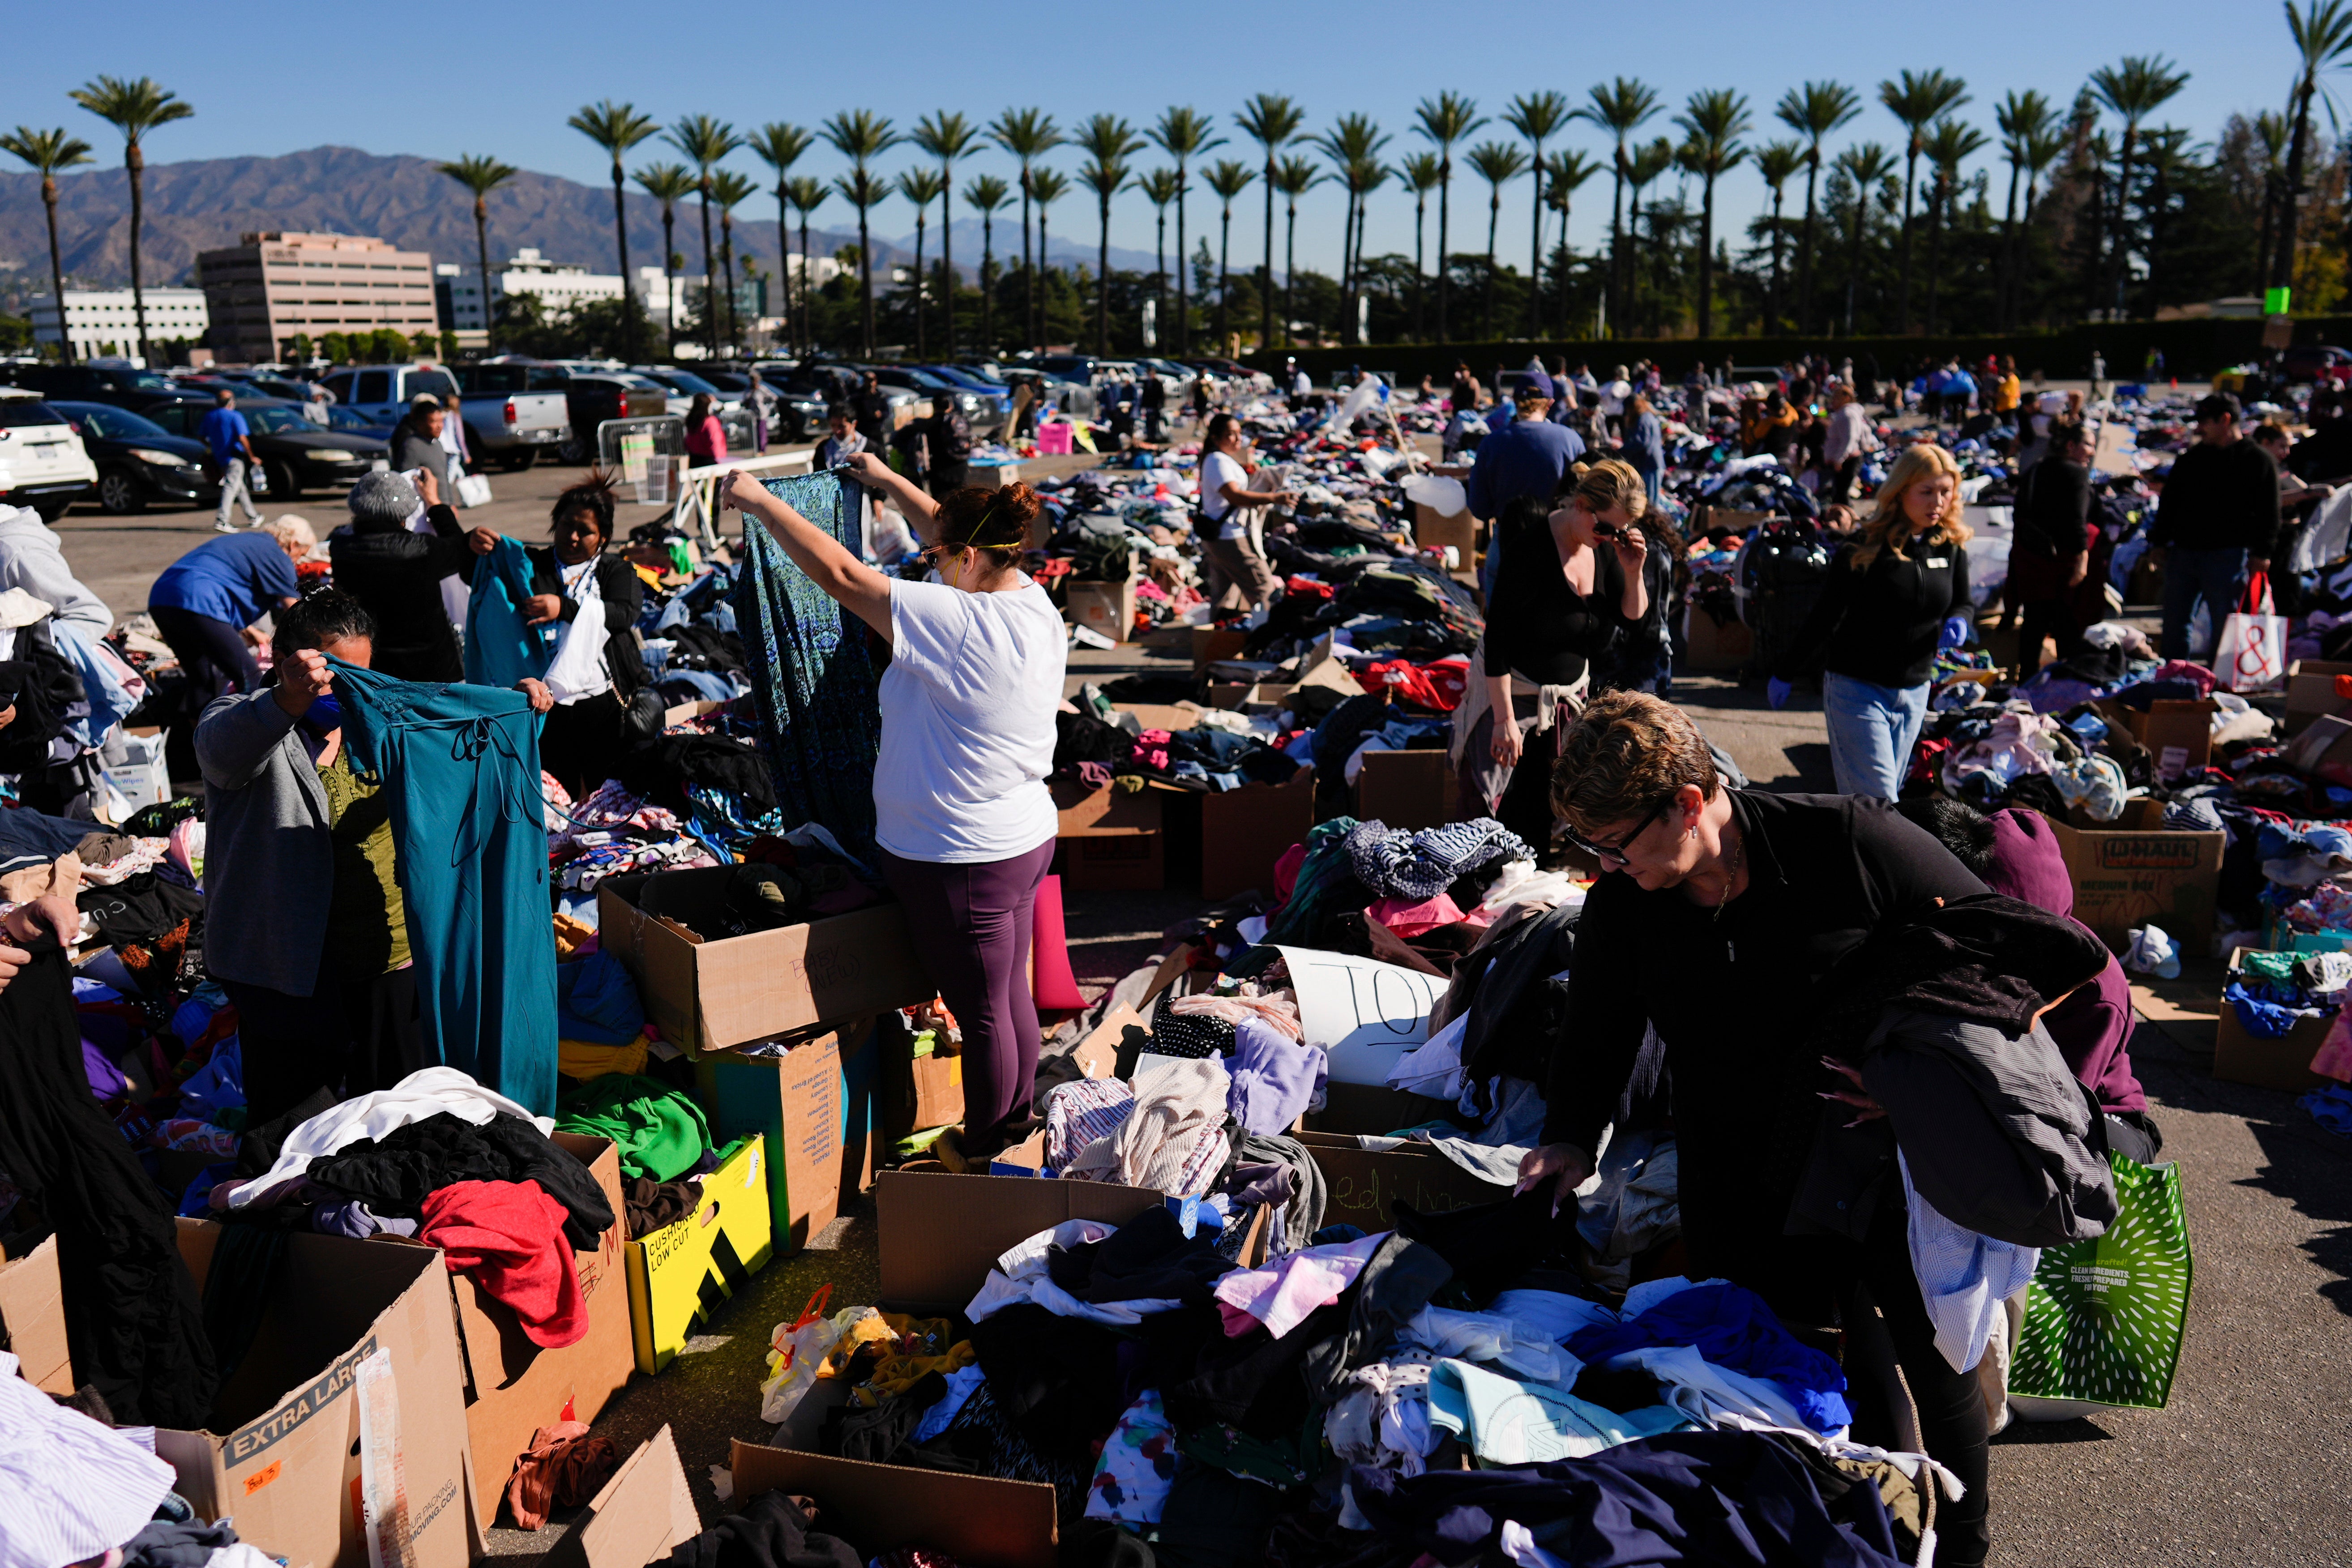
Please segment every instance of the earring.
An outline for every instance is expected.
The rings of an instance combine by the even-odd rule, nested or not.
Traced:
[[[1695,841],[1698,837],[1695,826],[1687,830],[1686,837]]]

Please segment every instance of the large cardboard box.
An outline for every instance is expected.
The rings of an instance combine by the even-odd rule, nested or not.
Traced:
[[[2128,931],[2152,922],[2181,942],[2187,953],[2210,952],[2213,938],[2221,864],[2228,836],[2221,832],[2181,832],[2161,828],[2162,804],[2140,798],[2127,803],[2123,817],[2105,826],[2084,826],[2051,820],[2074,889],[2074,916],[2119,953],[2128,946]]]
[[[1446,749],[1433,749],[1366,752],[1357,784],[1357,815],[1360,820],[1380,820],[1392,829],[1411,832],[1441,825],[1452,819],[1458,795],[1458,779]]]
[[[1073,625],[1083,626],[1119,644],[1133,641],[1137,595],[1133,580],[1123,583],[1072,581],[1066,589],[1066,617]]]
[[[1695,670],[1737,670],[1744,668],[1753,654],[1753,630],[1742,621],[1718,626],[1713,616],[1695,605],[1685,609],[1685,650],[1675,661],[1680,668]]]
[[[1239,657],[1246,645],[1247,632],[1243,629],[1224,629],[1213,626],[1191,627],[1190,647],[1192,654],[1193,674],[1196,679],[1205,678],[1213,663]]]
[[[1477,579],[1476,520],[1466,510],[1450,514],[1440,513],[1427,504],[1416,502],[1413,541],[1418,549],[1454,547],[1457,553],[1450,574],[1461,582],[1475,583]]]
[[[851,1145],[845,1077],[841,1061],[844,1039],[864,1040],[872,1030],[863,1020],[852,1027],[801,1043],[781,1057],[738,1058],[728,1054],[702,1057],[696,1067],[714,1139],[722,1145],[742,1136],[758,1133],[767,1141],[766,1181],[776,1248],[787,1255],[802,1248],[839,1214],[845,1154]]]
[[[2246,1029],[2234,1006],[2225,999],[2221,1005],[2210,1073],[2215,1079],[2296,1093],[2327,1085],[2331,1080],[2311,1070],[2310,1063],[2325,1039],[2333,1018],[2326,1016],[2298,1020],[2284,1036],[2265,1037]],[[2228,979],[2237,979],[2249,949],[2239,948],[2231,954]]]
[[[1111,783],[1091,791],[1066,782],[1053,787],[1058,809],[1056,869],[1066,890],[1150,890],[1164,887],[1166,858],[1162,793],[1149,789],[1130,793]]]
[[[893,1013],[879,1019],[876,1032],[877,1058],[877,1123],[881,1136],[894,1141],[919,1131],[951,1125],[961,1120],[964,1107],[961,1054],[946,1055],[935,1049],[919,1056],[914,1054],[914,1037],[902,1015]]]
[[[626,1459],[547,1555],[548,1568],[641,1568],[664,1560],[676,1548],[701,1533],[701,1526],[669,1426],[666,1425]]]
[[[694,1213],[626,1245],[627,1279],[635,1367],[647,1374],[657,1374],[679,1353],[690,1334],[709,1319],[710,1311],[768,1263],[772,1251],[766,1140],[757,1134],[702,1183],[700,1202]]]
[[[1324,1224],[1352,1224],[1370,1232],[1395,1228],[1393,1204],[1400,1201],[1423,1215],[1495,1203],[1509,1195],[1511,1188],[1489,1183],[1425,1144],[1359,1134],[1307,1131],[1297,1135],[1325,1176],[1329,1194]],[[1361,1136],[1371,1137],[1378,1147],[1364,1147]]]
[[[2352,701],[2337,695],[2335,682],[2338,676],[2352,675],[2352,663],[2305,659],[2290,665],[2282,729],[2285,734],[2294,735],[2318,716],[2352,712]]]
[[[1201,795],[1201,893],[1205,900],[1217,900],[1255,889],[1273,891],[1275,866],[1291,847],[1303,841],[1313,826],[1313,768],[1303,764],[1290,781],[1282,784],[1249,784],[1233,791]]]
[[[240,1539],[299,1568],[371,1568],[370,1542],[361,1511],[363,1436],[380,1458],[396,1462],[404,1505],[396,1510],[380,1560],[415,1568],[467,1568],[496,1495],[467,1471],[463,1361],[444,1259],[433,1249],[299,1232],[289,1237],[277,1282],[246,1357],[222,1387],[215,1408],[225,1424],[218,1433],[156,1429],[155,1450],[178,1474],[173,1487],[206,1521],[234,1516]],[[397,1420],[362,1419],[363,1363],[379,1352],[388,1361]],[[179,1220],[179,1247],[200,1289],[208,1274],[222,1228],[206,1221]]]
[[[649,874],[610,877],[599,886],[599,917],[604,948],[618,957],[636,982],[648,1016],[671,1043],[700,1051],[721,1049],[821,1024],[830,1024],[927,1000],[938,990],[916,952],[898,905],[885,903],[782,929],[713,941],[698,933],[696,919],[714,916],[732,868],[717,867],[661,872],[667,915],[647,916],[636,905]]]
[[[76,1387],[66,1329],[57,1239],[50,1235],[22,1257],[9,1260],[0,1255],[0,1346],[18,1357],[20,1375],[48,1394],[71,1394]]]
[[[940,1170],[903,1169],[879,1173],[875,1187],[879,1243],[880,1297],[895,1306],[958,1311],[969,1304],[1002,1253],[1031,1236],[1076,1217],[1119,1225],[1164,1201],[1156,1190],[1106,1184],[1016,1175],[959,1174]]]
[[[2108,700],[2096,704],[2097,710],[2111,723],[2118,723],[2152,754],[2158,777],[2174,780],[2184,773],[2204,767],[2211,757],[2211,716],[2219,710],[2219,704],[2212,700],[2157,700],[2145,713]]]
[[[1055,1568],[1057,1562],[1056,1493],[1050,1485],[865,1462],[744,1443],[739,1439],[732,1444],[730,1464],[735,1496],[746,1499],[777,1489],[813,1500],[819,1516],[828,1521],[862,1553],[882,1555],[904,1547],[926,1547],[970,1568]]]

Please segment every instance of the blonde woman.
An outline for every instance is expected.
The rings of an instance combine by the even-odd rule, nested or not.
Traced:
[[[1608,668],[1612,653],[1650,614],[1646,540],[1639,522],[1648,512],[1648,492],[1642,475],[1622,460],[1609,458],[1570,467],[1549,502],[1523,497],[1507,503],[1498,520],[1493,591],[1465,700],[1455,713],[1452,748],[1463,784],[1460,807],[1468,816],[1492,815],[1539,848],[1550,839],[1551,814],[1546,793],[1557,735],[1586,700],[1595,659]],[[1519,766],[1529,752],[1540,760],[1531,767]]]
[[[1895,800],[1925,719],[1934,659],[1950,622],[1958,623],[1949,640],[1967,640],[1971,610],[1958,464],[1941,447],[1922,442],[1905,452],[1874,498],[1874,510],[1832,564],[1824,592],[1769,682],[1769,700],[1775,710],[1786,704],[1792,677],[1820,668],[1833,770],[1838,793]]]

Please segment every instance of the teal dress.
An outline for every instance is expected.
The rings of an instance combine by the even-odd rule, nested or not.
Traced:
[[[537,720],[521,693],[474,685],[411,683],[334,659],[332,667],[353,767],[387,789],[425,1036],[441,1060],[542,1116],[553,1113],[557,1091],[557,995]]]

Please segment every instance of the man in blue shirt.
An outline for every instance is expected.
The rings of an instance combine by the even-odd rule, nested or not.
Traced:
[[[215,531],[225,533],[236,531],[229,520],[232,503],[241,503],[250,526],[259,527],[263,520],[250,495],[250,477],[260,466],[251,446],[249,422],[235,409],[235,394],[225,386],[216,392],[216,405],[200,423],[200,436],[209,447],[213,467],[220,471],[220,491]]]
[[[1509,501],[1522,495],[1550,499],[1570,465],[1585,456],[1585,443],[1568,426],[1548,421],[1549,400],[1525,392],[1517,400],[1513,421],[1486,437],[1480,444],[1465,488],[1468,507],[1474,516],[1491,524]],[[1497,553],[1489,551],[1486,569],[1490,575]]]

